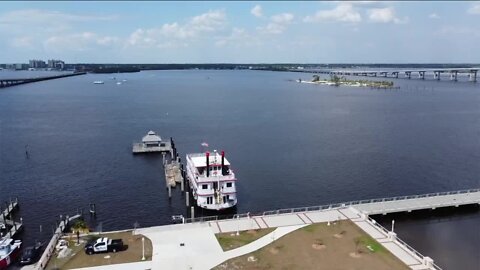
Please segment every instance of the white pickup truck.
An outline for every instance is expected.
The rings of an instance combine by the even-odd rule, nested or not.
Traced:
[[[111,252],[115,252],[123,250],[124,246],[122,239],[111,239],[104,237],[103,238],[99,238],[90,242],[85,245],[85,253],[89,255],[96,254],[94,253]]]

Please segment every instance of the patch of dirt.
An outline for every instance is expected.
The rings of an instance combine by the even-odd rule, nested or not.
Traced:
[[[355,258],[360,258],[363,256],[359,253],[355,252],[350,252],[349,255],[350,257]]]
[[[275,255],[279,253],[280,250],[276,247],[273,247],[269,249],[269,251],[270,253]]]
[[[341,231],[340,233],[334,234],[334,237],[338,239],[343,238],[344,234],[345,236],[346,231]]]
[[[326,245],[322,244],[320,244],[314,243],[313,245],[312,243],[312,248],[316,250],[322,250],[326,248]]]

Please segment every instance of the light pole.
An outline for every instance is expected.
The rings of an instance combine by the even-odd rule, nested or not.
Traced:
[[[146,258],[145,257],[145,247],[144,245],[145,239],[146,238],[142,237],[142,260],[143,262]]]
[[[239,216],[237,213],[237,230],[236,235],[239,236]]]

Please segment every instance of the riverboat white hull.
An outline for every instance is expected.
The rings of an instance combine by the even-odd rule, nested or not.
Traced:
[[[186,175],[194,198],[198,207],[211,210],[221,210],[233,207],[237,204],[236,184],[237,180],[233,172],[230,167],[230,163],[225,159],[223,151],[221,155],[215,151],[210,156],[210,153],[188,154],[186,158],[187,162],[186,171]]]

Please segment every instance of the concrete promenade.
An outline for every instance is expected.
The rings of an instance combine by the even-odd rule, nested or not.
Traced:
[[[229,259],[248,254],[265,246],[277,239],[299,228],[313,223],[330,222],[333,227],[335,221],[349,219],[371,236],[412,269],[416,270],[425,269],[441,269],[434,266],[430,258],[423,256],[406,245],[398,239],[394,233],[389,232],[353,206],[345,206],[336,208],[305,212],[289,213],[276,215],[244,217],[235,219],[162,226],[146,228],[136,230],[135,234],[142,234],[151,239],[153,246],[153,257],[151,262],[143,262],[109,266],[86,268],[81,270],[120,269],[142,270],[149,269],[155,270],[166,269],[210,269]],[[239,231],[272,227],[277,228],[272,232],[251,243],[236,249],[224,252],[216,239],[215,234],[221,232],[235,233]]]
[[[410,212],[415,210],[430,209],[436,209],[436,208],[453,206],[457,207],[461,205],[474,204],[480,204],[480,190],[471,190],[469,191],[463,191],[444,193],[436,193],[420,195],[399,197],[374,200],[356,205],[353,206],[359,210],[368,215],[383,214],[401,212]]]

